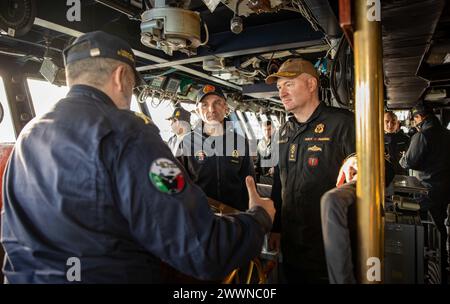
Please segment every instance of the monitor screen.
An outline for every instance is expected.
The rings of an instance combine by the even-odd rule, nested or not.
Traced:
[[[173,94],[177,93],[178,89],[180,85],[180,80],[172,78],[170,78],[167,83],[165,90],[166,91]]]
[[[151,82],[150,81],[150,86],[154,89],[162,89],[163,86],[166,79],[166,77],[164,76],[158,76],[154,78],[153,78]]]

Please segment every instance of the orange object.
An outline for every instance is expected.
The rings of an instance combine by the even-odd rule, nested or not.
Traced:
[[[3,176],[6,165],[10,155],[15,144],[11,143],[1,143],[0,146],[0,210],[2,207],[2,192]]]
[[[3,204],[2,200],[3,176],[7,162],[11,153],[13,149],[14,145],[13,143],[0,143],[0,211],[2,208],[2,204]],[[3,248],[0,244],[0,261],[3,262],[4,252]],[[3,282],[3,275],[1,271],[0,272],[0,283]],[[1,218],[0,220],[0,227],[1,225]]]

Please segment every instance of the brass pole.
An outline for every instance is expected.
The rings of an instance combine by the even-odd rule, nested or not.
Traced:
[[[355,71],[355,107],[356,129],[356,149],[358,157],[357,205],[358,254],[356,269],[358,283],[380,283],[383,277],[382,268],[384,239],[382,213],[384,194],[384,170],[383,109],[383,84],[381,38],[381,28],[379,20],[374,20],[373,15],[369,16],[374,9],[373,5],[380,5],[378,0],[371,5],[365,0],[354,0],[355,18],[354,45]]]

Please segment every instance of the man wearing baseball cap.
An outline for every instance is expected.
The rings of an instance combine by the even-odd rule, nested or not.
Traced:
[[[399,161],[405,151],[406,152],[409,146],[410,139],[399,127],[400,123],[397,116],[394,112],[390,111],[386,111],[384,114],[384,149],[385,155],[393,165],[396,174],[401,175],[408,175],[406,170],[400,166]]]
[[[431,109],[421,102],[412,108],[411,112],[418,132],[412,136],[409,148],[400,160],[400,164],[403,168],[416,170],[418,174],[418,178],[425,186],[429,188],[428,196],[423,198],[420,203],[421,207],[422,218],[426,219],[428,210],[430,212],[441,236],[441,268],[443,281],[445,284],[448,274],[446,268],[448,265],[447,261],[448,253],[445,246],[447,239],[447,231],[444,223],[447,216],[447,206],[450,202],[450,159],[449,155],[450,149],[450,132],[444,127],[433,113]]]
[[[192,180],[203,189],[208,196],[239,210],[247,209],[248,195],[243,185],[247,176],[255,176],[254,166],[249,154],[248,142],[241,136],[237,134],[231,121],[226,118],[228,111],[225,95],[219,87],[209,84],[201,87],[197,95],[197,112],[202,120],[191,132],[184,137],[182,162]]]
[[[170,137],[167,143],[172,152],[175,157],[181,156],[182,152],[182,148],[181,146],[183,137],[189,132],[191,131],[191,127],[190,123],[191,113],[183,108],[181,105],[176,105],[173,114],[166,120],[170,120],[172,132],[175,134],[171,137]]]
[[[158,128],[146,117],[128,110],[136,75],[132,50],[127,43],[112,35],[102,32],[92,32],[81,36],[64,52],[69,93],[50,112],[28,124],[19,136],[4,175],[4,203],[2,213],[2,244],[6,253],[3,271],[8,283],[163,283],[162,261],[183,273],[200,279],[219,280],[260,253],[265,233],[271,229],[274,213],[273,202],[260,199],[252,179],[247,179],[250,200],[248,211],[224,217],[212,213],[204,193],[189,179],[160,137]]]
[[[275,171],[272,198],[278,206],[277,219],[274,223],[281,223],[281,228],[276,224],[269,240],[269,248],[278,248],[280,236],[275,232],[281,232],[281,248],[285,273],[288,283],[329,283],[323,243],[320,213],[320,199],[323,194],[334,187],[343,160],[349,155],[355,152],[355,140],[354,117],[352,113],[346,110],[326,106],[319,98],[319,75],[310,62],[300,58],[292,58],[284,62],[276,73],[268,76],[266,80],[268,84],[276,83],[281,101],[288,112],[293,114],[274,138],[274,145],[278,145],[278,149],[274,148],[273,153],[279,153],[279,164]]]

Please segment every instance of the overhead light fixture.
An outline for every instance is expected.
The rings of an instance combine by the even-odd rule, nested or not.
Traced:
[[[243,22],[242,18],[236,15],[231,19],[230,23],[230,27],[231,31],[235,34],[239,34],[242,32],[243,28]]]
[[[205,42],[201,43],[200,13],[181,8],[175,7],[170,7],[165,0],[155,2],[154,7],[144,12],[141,16],[142,21],[141,26],[141,43],[149,47],[161,50],[171,56],[174,51],[180,51],[190,55],[195,55],[198,47],[207,43],[208,37]],[[206,24],[204,29],[207,31]]]

